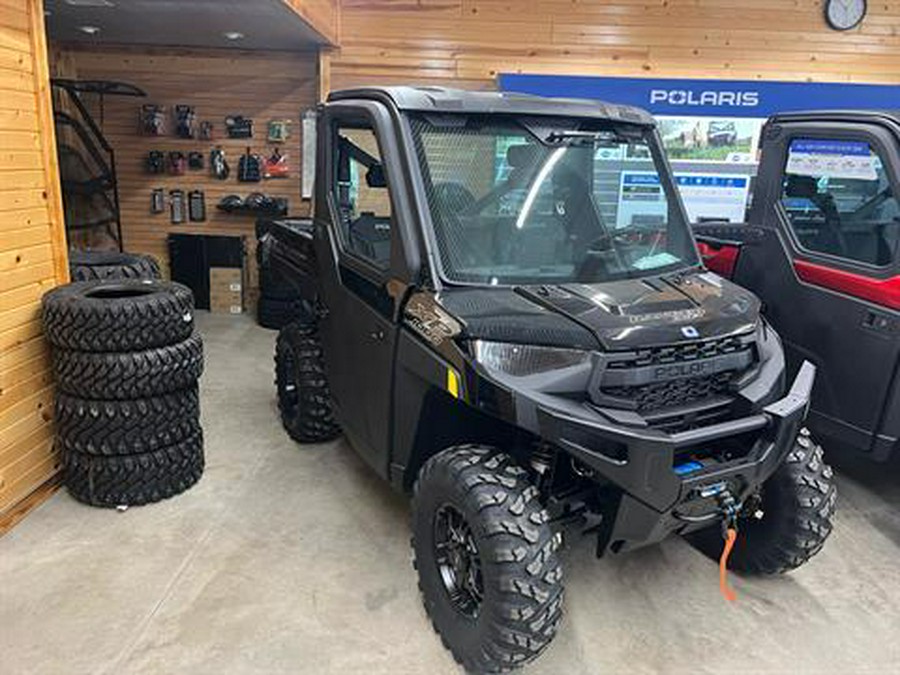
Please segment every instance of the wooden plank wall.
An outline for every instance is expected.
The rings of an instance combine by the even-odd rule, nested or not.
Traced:
[[[664,77],[689,77],[894,83],[900,81],[900,0],[869,2],[869,14],[862,27],[843,34],[826,27],[821,0],[557,0],[341,0],[341,48],[330,56],[331,84],[334,89],[368,83],[426,83],[492,89],[498,72],[519,72]]]
[[[41,294],[68,278],[49,91],[42,3],[38,0],[0,0],[0,534],[18,504],[55,475],[59,465],[53,449],[52,411],[53,391],[46,346],[41,333],[39,310]]]
[[[317,103],[317,61],[315,53],[249,52],[231,50],[140,48],[85,49],[62,46],[55,50],[54,67],[69,77],[116,80],[131,83],[147,91],[147,99],[106,96],[103,129],[116,154],[122,214],[123,237],[126,250],[153,254],[167,265],[166,238],[169,232],[248,235],[250,278],[248,309],[252,309],[256,288],[254,217],[217,212],[215,205],[225,194],[245,195],[255,191],[289,198],[292,215],[305,215],[309,206],[300,200],[300,114]],[[273,118],[292,119],[292,136],[281,150],[288,155],[292,177],[255,183],[237,182],[237,161],[247,146],[262,155],[274,147],[266,144],[266,125]],[[212,120],[216,136],[214,142],[180,139],[171,133],[162,137],[141,136],[138,132],[138,114],[142,103],[159,103],[171,111],[177,103],[195,106],[198,120]],[[167,198],[169,189],[200,190],[205,191],[207,222],[171,225],[167,205],[165,214],[150,214],[151,191],[157,187],[164,188]],[[146,174],[144,157],[154,149],[165,151],[203,151],[207,169],[178,176]],[[254,119],[254,138],[249,140],[225,139],[224,117],[237,114]],[[224,148],[232,173],[226,182],[215,179],[208,173],[208,152],[218,144]],[[95,114],[96,101],[91,97]]]

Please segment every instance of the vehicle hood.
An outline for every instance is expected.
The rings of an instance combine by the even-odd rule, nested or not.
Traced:
[[[718,338],[751,331],[758,323],[760,303],[753,294],[710,272],[694,272],[594,284],[569,284],[487,289],[449,289],[442,293],[440,302],[464,324],[464,336],[468,338],[587,349],[624,350]]]

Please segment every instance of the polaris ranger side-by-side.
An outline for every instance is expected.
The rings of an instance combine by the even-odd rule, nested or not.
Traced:
[[[717,558],[723,549],[723,530],[736,537],[730,567],[747,573],[778,573],[798,567],[820,550],[830,532],[836,492],[820,448],[802,427],[816,370],[806,363],[788,384],[780,339],[760,315],[756,297],[703,267],[652,118],[640,110],[602,103],[400,86],[335,92],[319,110],[314,220],[275,222],[262,240],[262,258],[297,286],[307,303],[308,317],[281,330],[276,345],[276,378],[283,425],[298,442],[319,442],[343,433],[377,473],[411,496],[414,561],[427,613],[448,649],[469,670],[495,672],[527,663],[548,646],[560,622],[563,598],[557,526],[575,521],[596,537],[598,555],[624,552],[676,534],[688,536],[703,551]]]
[[[764,314],[783,338],[789,374],[807,360],[819,368],[808,421],[810,429],[830,448],[848,447],[876,460],[887,460],[900,446],[900,223],[900,115],[880,112],[847,111],[780,114],[770,119],[763,129],[760,164],[747,225],[702,224],[694,227],[709,267],[755,293],[764,302]]]

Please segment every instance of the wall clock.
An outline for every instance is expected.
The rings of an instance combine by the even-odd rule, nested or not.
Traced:
[[[863,20],[867,12],[867,4],[866,0],[826,0],[825,7],[825,12],[826,20],[832,29],[842,31],[849,30],[859,25]]]

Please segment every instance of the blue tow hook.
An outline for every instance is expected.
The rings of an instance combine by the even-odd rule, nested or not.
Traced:
[[[688,461],[688,462],[675,466],[673,471],[679,476],[685,476],[696,472],[702,469],[703,465],[695,461]]]

